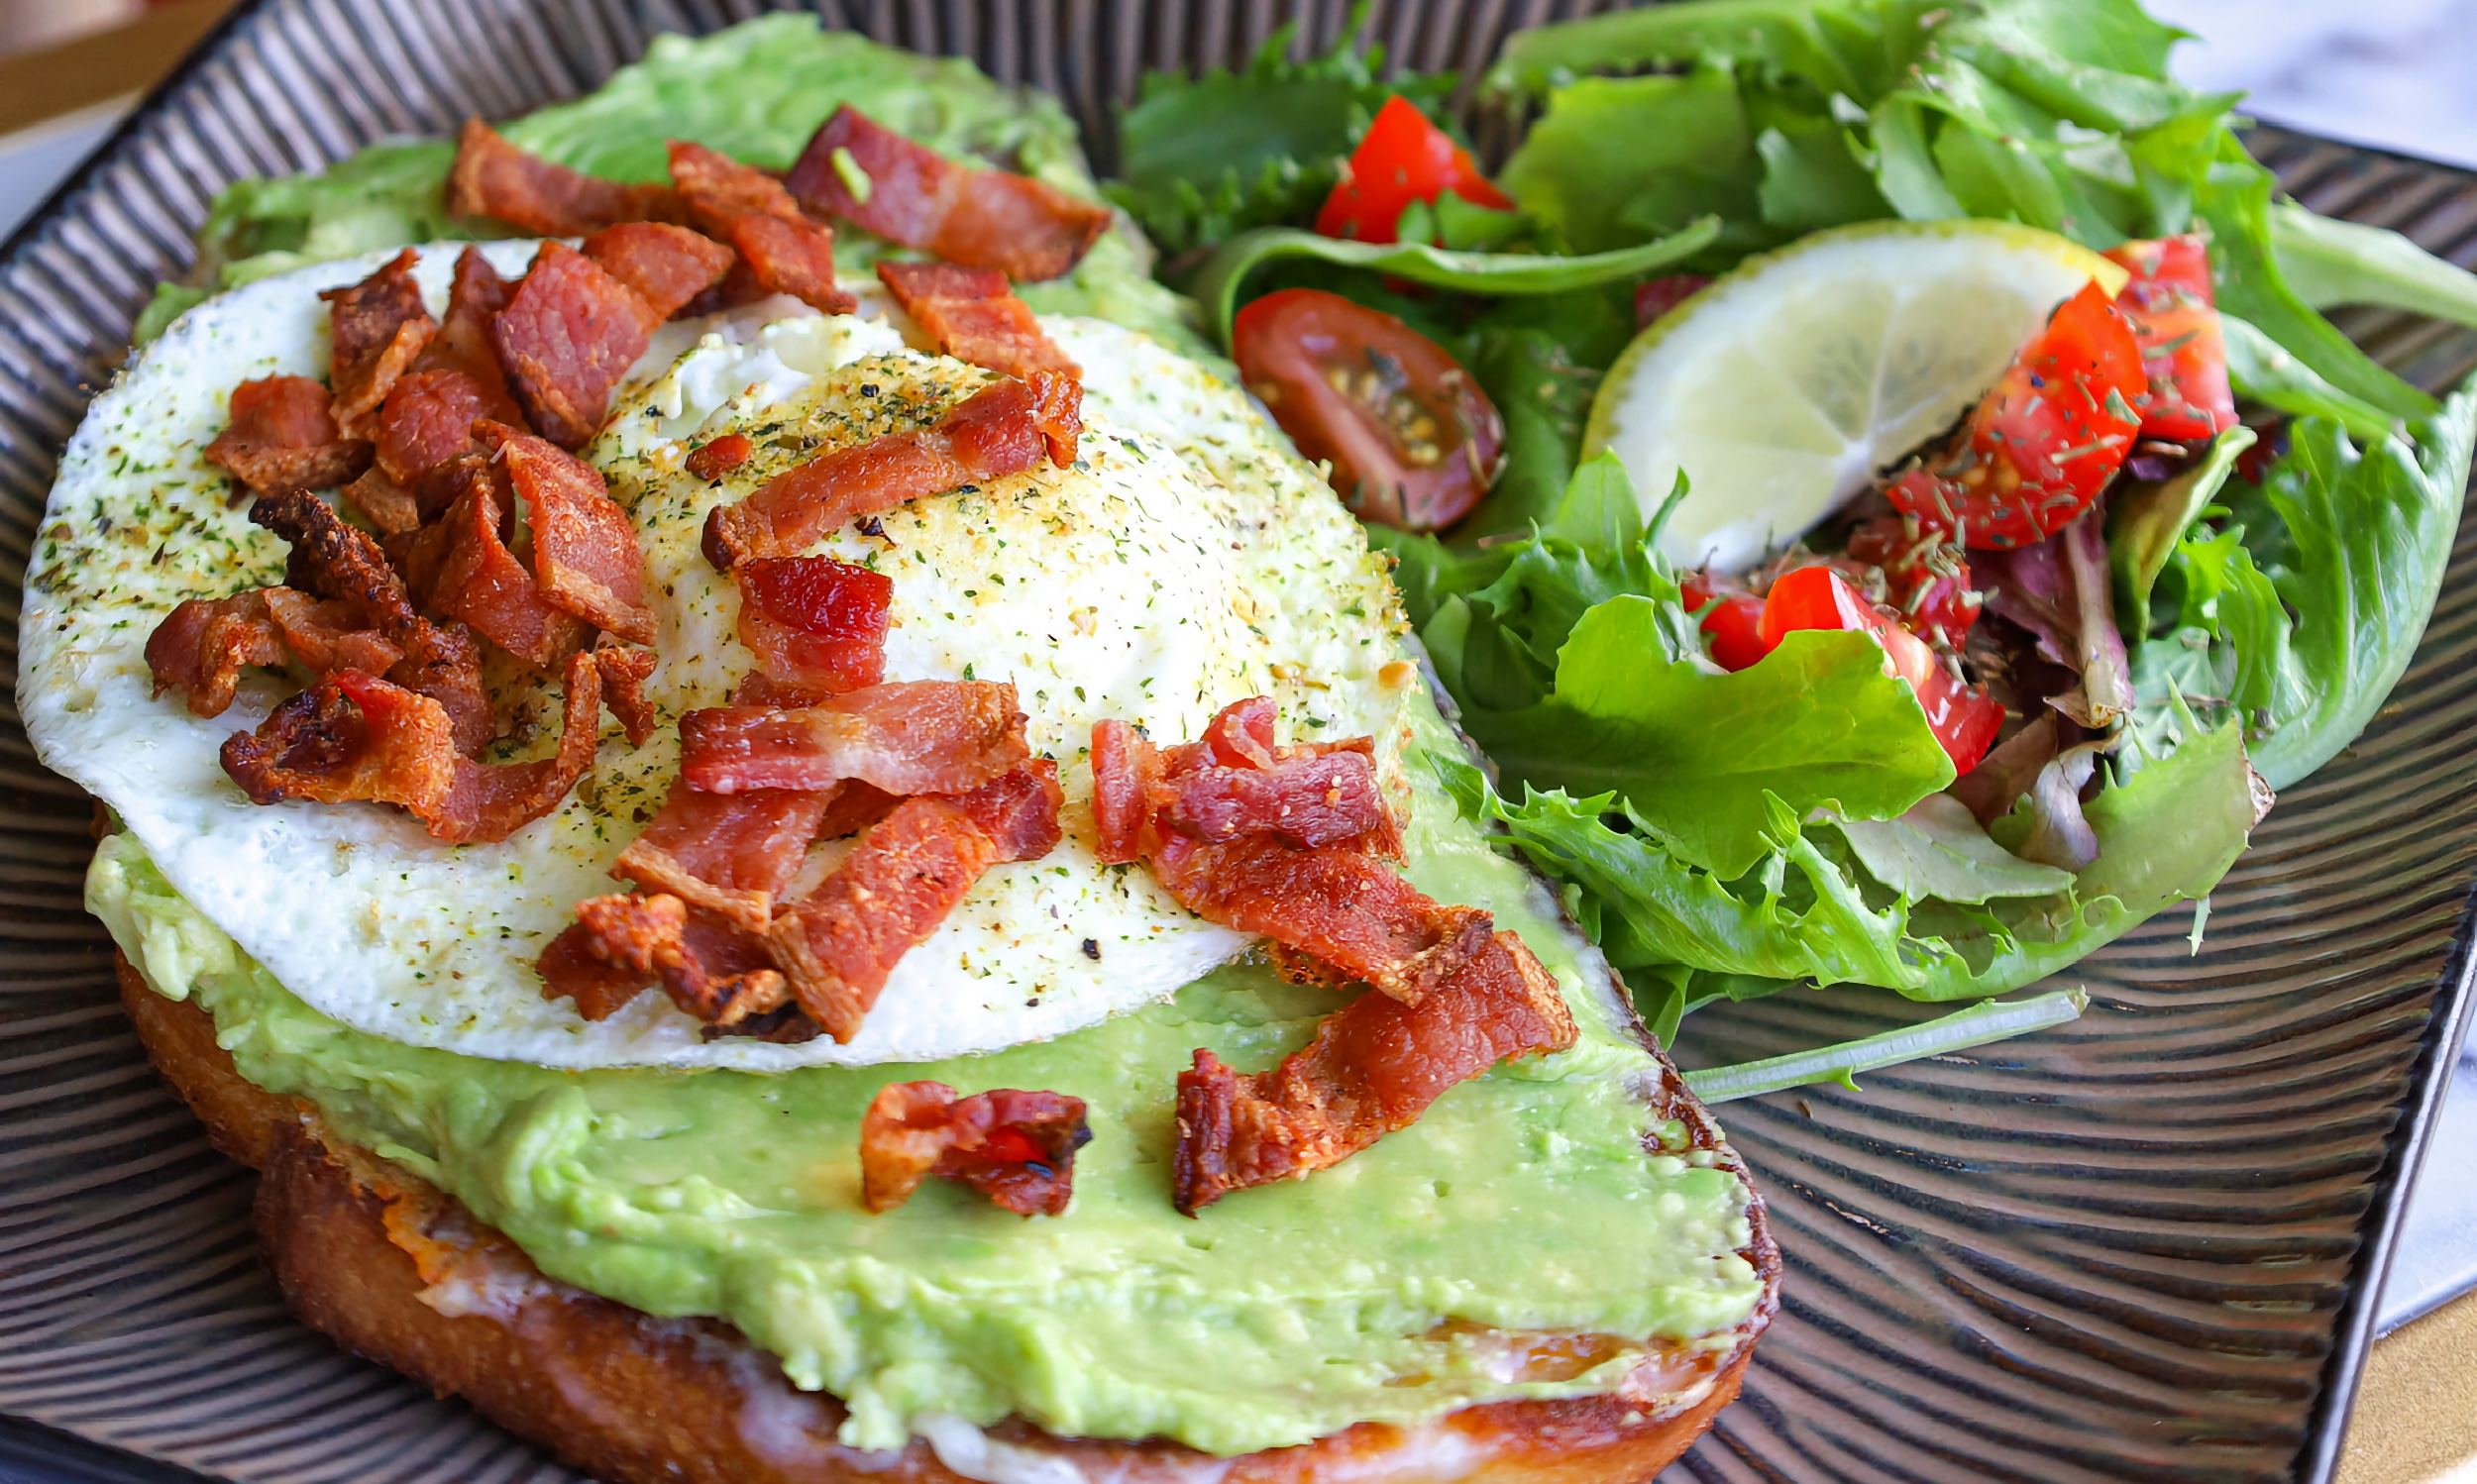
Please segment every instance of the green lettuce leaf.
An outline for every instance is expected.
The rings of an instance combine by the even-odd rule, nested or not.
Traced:
[[[1415,241],[1378,244],[1334,239],[1298,229],[1271,226],[1248,232],[1224,245],[1195,276],[1190,288],[1205,310],[1208,328],[1225,346],[1245,284],[1253,273],[1289,261],[1303,261],[1388,275],[1416,284],[1488,296],[1559,294],[1658,272],[1697,254],[1718,236],[1719,222],[1707,218],[1660,240],[1595,255],[1457,252]]]
[[[1767,853],[1744,875],[1727,880],[1683,863],[1626,811],[1613,794],[1578,800],[1562,791],[1527,790],[1520,804],[1506,800],[1467,763],[1431,754],[1430,761],[1466,816],[1503,825],[1504,845],[1564,884],[1577,919],[1644,997],[1762,993],[1765,982],[1866,983],[1925,1001],[1976,999],[2015,989],[2064,968],[2170,904],[2207,896],[2243,848],[2256,814],[2253,781],[2237,727],[2197,734],[2174,754],[2101,791],[2084,810],[2101,850],[2066,891],[2040,897],[1992,899],[1981,905],[1902,898],[1843,852],[1826,851],[1836,832],[1822,825],[1806,831],[1788,806],[1774,798],[1766,831]],[[1748,976],[1756,984],[1701,976]]]
[[[1298,30],[1295,21],[1275,30],[1241,71],[1212,70],[1196,77],[1151,71],[1140,81],[1136,102],[1120,114],[1118,175],[1106,188],[1110,199],[1132,215],[1164,252],[1177,255],[1257,227],[1297,222],[1315,211],[1339,179],[1340,164],[1387,97],[1397,92],[1436,116],[1456,81],[1452,74],[1406,74],[1382,80],[1383,50],[1372,46],[1363,55],[1354,44],[1363,11],[1355,12],[1334,52],[1297,63],[1288,59]]]
[[[2275,257],[2291,286],[2305,303],[2316,309],[2345,304],[2380,305],[2409,310],[2459,324],[2477,326],[2477,277],[2422,249],[2394,230],[2322,217],[2293,203],[2281,202],[2269,207],[2269,226]]]
[[[2262,486],[2228,485],[2218,496],[2228,515],[2186,534],[2161,573],[2160,591],[2174,590],[2180,608],[2175,632],[2143,643],[2136,655],[2137,722],[2151,751],[2171,749],[2196,725],[2171,704],[2171,689],[2208,722],[2232,709],[2247,722],[2255,767],[2274,789],[2301,781],[2354,739],[2386,698],[2412,657],[2439,589],[2459,518],[2477,431],[2477,386],[2463,385],[2435,414],[2360,448],[2334,420],[2308,417],[2291,424],[2291,449],[2271,468]]]
[[[2325,417],[2337,421],[2356,439],[2376,442],[2401,426],[2403,418],[2331,385],[2249,322],[2223,309],[2219,314],[2231,385],[2237,397],[2294,415]]]
[[[2151,482],[2123,478],[2110,492],[2105,517],[2117,616],[2139,636],[2150,631],[2149,602],[2152,589],[2180,540],[2224,485],[2241,454],[2255,445],[2257,434],[2240,424],[2217,435],[2202,460],[2169,479]]]

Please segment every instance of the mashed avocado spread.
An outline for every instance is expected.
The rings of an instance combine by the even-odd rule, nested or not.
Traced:
[[[1190,1221],[1170,1208],[1171,1090],[1194,1047],[1208,1047],[1244,1072],[1266,1069],[1305,1041],[1342,996],[1289,986],[1250,960],[1220,970],[1160,1004],[1057,1040],[932,1065],[806,1069],[778,1076],[627,1070],[569,1073],[407,1046],[349,1029],[307,1008],[166,886],[132,835],[106,839],[88,877],[87,903],[157,992],[199,1000],[245,1077],[315,1104],[342,1135],[429,1178],[519,1243],[548,1274],[662,1316],[718,1315],[781,1357],[794,1382],[846,1400],[845,1444],[896,1447],[923,1415],[955,1414],[982,1425],[1017,1414],[1060,1434],[1128,1438],[1161,1434],[1222,1454],[1300,1442],[1364,1420],[1414,1425],[1472,1402],[1605,1392],[1638,1357],[1631,1352],[1559,1382],[1511,1380],[1467,1326],[1691,1340],[1733,1327],[1758,1302],[1741,1188],[1627,1091],[1654,1064],[1597,995],[1581,991],[1579,946],[1521,868],[1498,856],[1434,788],[1422,788],[1408,839],[1412,880],[1442,901],[1485,904],[1527,940],[1567,991],[1582,1036],[1570,1052],[1512,1063],[1447,1093],[1416,1125],[1316,1176],[1235,1195]],[[858,1200],[857,1120],[880,1085],[914,1079],[1065,1091],[1088,1100],[1094,1138],[1077,1159],[1073,1209],[1062,1219],[1023,1220],[942,1181],[881,1217]],[[1419,746],[1455,745],[1424,702]]]

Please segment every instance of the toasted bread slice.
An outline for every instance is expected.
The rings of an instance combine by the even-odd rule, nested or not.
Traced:
[[[256,1215],[269,1259],[295,1314],[349,1349],[469,1402],[490,1419],[609,1484],[1033,1484],[1073,1476],[1125,1484],[1306,1484],[1346,1474],[1354,1484],[1451,1478],[1547,1484],[1619,1484],[1648,1479],[1684,1451],[1737,1394],[1756,1339],[1775,1314],[1780,1265],[1759,1199],[1750,1192],[1751,1244],[1743,1251],[1766,1283],[1765,1298],[1726,1346],[1649,1360],[1616,1392],[1587,1398],[1473,1405],[1415,1431],[1365,1423],[1312,1443],[1222,1459],[1172,1442],[1059,1438],[1014,1419],[985,1430],[957,1422],[893,1453],[859,1453],[833,1439],[845,1413],[832,1397],[794,1391],[773,1357],[718,1321],[661,1319],[543,1276],[508,1239],[474,1220],[449,1195],[336,1137],[306,1105],[266,1092],[240,1077],[204,1009],[155,995],[124,959],[118,966],[123,999],[157,1067],[205,1123],[216,1148],[263,1170]],[[1713,1124],[1670,1068],[1653,1102],[1744,1178]]]

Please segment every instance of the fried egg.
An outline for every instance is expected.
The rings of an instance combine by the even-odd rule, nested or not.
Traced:
[[[1194,736],[1221,705],[1253,693],[1275,696],[1288,737],[1377,736],[1380,777],[1404,795],[1402,618],[1382,565],[1319,477],[1228,382],[1143,336],[1097,320],[1043,317],[1043,328],[1085,371],[1085,430],[1077,462],[922,500],[836,531],[811,549],[874,567],[894,580],[887,679],[1011,681],[1034,750],[1061,765],[1064,841],[1044,859],[995,867],[937,931],[906,955],[853,1042],[712,1040],[655,990],[599,1023],[545,996],[532,963],[583,899],[622,889],[607,873],[677,776],[679,715],[722,700],[754,662],[736,638],[737,590],[698,548],[705,513],[817,452],[931,421],[990,373],[914,348],[918,331],[872,291],[857,315],[820,317],[786,300],[664,328],[589,453],[635,523],[659,629],[655,735],[633,748],[606,717],[595,767],[558,810],[499,843],[444,846],[401,811],[371,803],[253,805],[219,769],[223,739],[255,725],[298,683],[255,670],[224,716],[196,719],[176,692],[155,696],[144,642],[174,604],[282,581],[285,545],[251,524],[201,451],[227,419],[229,391],[246,378],[326,371],[327,317],[317,292],[360,280],[385,254],[269,277],[209,301],[182,318],[96,401],[64,456],[30,566],[19,701],[42,760],[107,801],[179,892],[297,996],[337,1021],[407,1043],[565,1068],[650,1065],[756,1069],[930,1060],[1057,1036],[1165,996],[1250,947],[1247,938],[1187,914],[1140,868],[1100,866],[1093,853],[1087,746],[1094,720],[1120,716],[1168,739]],[[757,454],[717,483],[686,473],[687,453],[725,431],[747,434]],[[458,247],[425,249],[417,276],[439,311]],[[533,245],[503,242],[485,249],[502,272],[521,272]],[[513,756],[546,751],[559,728],[543,714]]]

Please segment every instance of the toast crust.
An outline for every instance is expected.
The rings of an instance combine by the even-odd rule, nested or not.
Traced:
[[[472,1404],[486,1417],[610,1484],[1008,1484],[1069,1465],[1082,1477],[1120,1484],[1309,1484],[1460,1479],[1502,1484],[1625,1484],[1650,1479],[1697,1438],[1738,1392],[1755,1340],[1776,1313],[1780,1263],[1757,1196],[1750,1203],[1750,1259],[1765,1282],[1765,1298],[1724,1352],[1647,1362],[1619,1393],[1561,1401],[1517,1401],[1471,1406],[1415,1431],[1364,1423],[1312,1443],[1221,1459],[1171,1442],[1058,1438],[1014,1419],[983,1431],[961,1424],[890,1453],[861,1453],[833,1441],[844,1411],[831,1396],[794,1391],[771,1356],[716,1320],[664,1320],[545,1277],[504,1237],[474,1220],[453,1198],[332,1135],[306,1104],[265,1092],[241,1078],[202,1007],[154,995],[124,959],[117,964],[123,999],[158,1070],[205,1123],[216,1148],[263,1171],[255,1212],[266,1253],[294,1314],[347,1348]],[[1697,1146],[1719,1149],[1717,1129],[1669,1070],[1655,1101],[1661,1116],[1681,1118]],[[1682,1391],[1696,1399],[1662,1411],[1650,1399]]]

